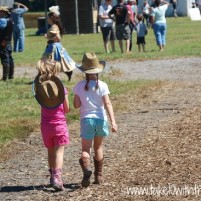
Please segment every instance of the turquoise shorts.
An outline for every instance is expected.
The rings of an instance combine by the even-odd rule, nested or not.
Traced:
[[[97,136],[104,137],[105,137],[109,135],[108,122],[101,119],[95,118],[83,118],[85,119],[81,119],[81,132],[80,137],[86,139],[86,140],[90,140]]]

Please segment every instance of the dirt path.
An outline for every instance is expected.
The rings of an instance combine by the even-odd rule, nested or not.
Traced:
[[[38,200],[42,201],[81,200],[127,200],[148,201],[192,200],[197,201],[201,200],[201,192],[187,192],[183,190],[180,195],[175,195],[175,189],[186,187],[192,188],[201,187],[200,167],[201,159],[200,147],[201,143],[201,136],[199,131],[201,123],[200,112],[199,106],[201,105],[201,83],[200,79],[201,71],[201,58],[181,58],[173,60],[149,61],[142,62],[130,61],[124,62],[120,61],[112,62],[108,62],[109,71],[121,71],[119,79],[154,79],[167,80],[166,84],[161,88],[153,88],[148,91],[138,99],[133,99],[132,95],[125,100],[130,104],[130,111],[124,111],[120,114],[116,114],[119,130],[117,134],[112,134],[106,139],[105,146],[105,155],[104,174],[106,181],[102,186],[92,185],[86,189],[79,188],[79,184],[81,177],[81,173],[78,161],[80,154],[79,122],[75,122],[70,126],[71,142],[70,146],[66,150],[65,155],[63,180],[66,188],[64,192],[59,192],[55,193],[48,185],[48,172],[46,151],[42,144],[39,132],[32,133],[26,140],[20,142],[16,141],[15,156],[0,164],[0,200],[21,201]],[[159,187],[152,191],[146,192],[145,195],[132,195],[128,192],[129,188],[139,187],[145,187],[150,188],[150,186]],[[16,71],[16,76],[35,76],[35,69],[18,68]],[[157,190],[163,189],[163,192]]]

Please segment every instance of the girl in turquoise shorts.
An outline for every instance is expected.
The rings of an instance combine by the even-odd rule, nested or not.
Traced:
[[[87,53],[83,55],[82,65],[77,68],[86,74],[86,79],[81,81],[73,88],[74,96],[74,107],[80,109],[81,128],[82,148],[82,155],[79,162],[83,171],[82,187],[88,187],[90,184],[90,177],[92,173],[90,164],[91,160],[91,148],[93,142],[94,154],[95,152],[94,161],[95,172],[94,173],[95,179],[94,183],[99,184],[103,182],[102,172],[103,160],[103,138],[109,135],[106,110],[108,114],[111,122],[111,126],[112,132],[117,132],[117,127],[114,115],[113,108],[108,95],[110,93],[108,87],[106,83],[98,79],[98,73],[102,72],[105,67],[106,63],[105,61],[99,61],[94,53]]]

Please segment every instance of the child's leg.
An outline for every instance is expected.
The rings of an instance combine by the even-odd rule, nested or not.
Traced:
[[[89,158],[91,154],[92,140],[87,140],[83,138],[82,139],[82,157],[86,157]]]
[[[99,161],[103,159],[103,150],[102,146],[103,142],[103,137],[97,136],[94,138],[94,146],[95,158],[98,162]]]
[[[138,44],[138,49],[140,53],[141,51],[141,46],[142,45]]]
[[[64,150],[64,146],[57,146],[49,148],[48,149],[48,157],[49,167],[51,168],[58,169],[62,169],[63,163]]]
[[[90,184],[90,178],[92,173],[91,168],[91,160],[90,156],[91,152],[92,140],[87,140],[83,138],[82,139],[82,155],[80,159],[79,158],[79,162],[83,172],[83,178],[81,183],[82,185],[82,187],[88,187]]]
[[[62,170],[63,162],[64,150],[64,146],[54,146],[56,147],[48,148],[48,157],[49,167],[50,167],[49,171],[51,175],[50,182],[53,187],[56,190],[64,190],[63,186],[62,177]]]
[[[103,155],[103,137],[97,136],[94,139],[94,150],[95,154],[94,161],[95,171],[94,173],[95,179],[94,183],[97,184],[101,184],[103,181],[102,173],[103,159],[104,158]]]
[[[142,44],[143,50],[144,53],[145,51],[145,44]]]

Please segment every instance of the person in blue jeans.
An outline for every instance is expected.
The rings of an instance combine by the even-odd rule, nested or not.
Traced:
[[[161,53],[164,49],[165,44],[166,46],[166,35],[167,25],[165,15],[167,9],[169,5],[169,3],[163,0],[155,0],[155,2],[154,2],[156,7],[155,8],[151,8],[151,21],[152,27],[154,31],[155,39],[156,37],[156,42],[159,47],[159,51],[161,51]]]
[[[14,52],[23,52],[24,50],[24,41],[25,37],[24,35],[25,25],[24,23],[23,14],[28,11],[28,8],[24,5],[20,3],[15,2],[13,5],[13,9],[11,15],[11,16],[13,23],[13,32],[14,48]]]

